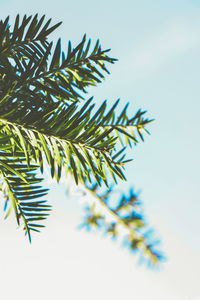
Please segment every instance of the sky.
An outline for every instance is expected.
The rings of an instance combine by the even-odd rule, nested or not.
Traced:
[[[0,257],[1,261],[0,276],[0,298],[5,299],[30,299],[93,299],[123,299],[152,300],[200,300],[200,241],[199,236],[200,224],[199,177],[200,161],[199,157],[200,149],[199,129],[200,89],[199,81],[200,75],[200,2],[196,0],[125,1],[65,1],[59,0],[52,2],[46,1],[0,0],[1,18],[9,15],[14,18],[16,14],[33,14],[37,12],[52,17],[54,22],[63,21],[62,26],[52,35],[52,39],[62,38],[63,48],[70,39],[75,46],[80,41],[84,33],[94,41],[99,37],[104,49],[111,48],[113,57],[119,58],[118,62],[109,68],[111,73],[101,85],[90,89],[89,94],[94,95],[98,104],[107,98],[111,106],[116,99],[121,98],[121,107],[130,102],[129,109],[134,112],[139,108],[147,110],[147,116],[156,120],[148,127],[151,134],[129,154],[135,160],[126,168],[127,182],[119,185],[119,189],[126,193],[132,185],[140,193],[144,206],[145,214],[149,222],[155,229],[162,242],[162,248],[168,258],[159,270],[153,271],[138,265],[137,258],[133,256],[124,248],[101,235],[77,230],[81,217],[81,204],[77,197],[71,197],[66,193],[67,185],[64,181],[57,187],[47,179],[45,183],[53,188],[48,197],[54,208],[45,228],[42,233],[33,237],[33,243],[29,245],[22,232],[16,229],[16,224],[13,215],[7,221],[0,220]]]

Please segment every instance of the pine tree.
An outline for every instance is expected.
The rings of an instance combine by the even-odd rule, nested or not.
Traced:
[[[116,184],[118,180],[125,180],[124,165],[131,160],[126,158],[126,147],[133,146],[143,139],[143,134],[147,131],[146,126],[152,121],[145,117],[145,111],[140,109],[129,118],[127,111],[128,104],[120,113],[117,107],[119,100],[115,102],[111,109],[107,110],[106,100],[96,110],[93,98],[85,99],[88,87],[97,85],[104,79],[105,73],[109,73],[107,65],[112,64],[117,60],[107,55],[110,50],[103,50],[98,40],[92,49],[91,42],[84,36],[81,42],[74,48],[69,41],[67,51],[62,51],[60,38],[55,45],[48,40],[49,36],[61,23],[50,26],[51,19],[45,22],[45,16],[24,16],[21,21],[18,14],[12,28],[9,24],[9,17],[0,22],[0,158],[1,192],[5,201],[5,219],[14,210],[18,225],[22,224],[31,242],[31,231],[38,231],[44,226],[42,221],[49,215],[51,207],[44,198],[49,190],[40,185],[43,179],[37,176],[48,166],[52,177],[59,181],[63,172],[72,176],[76,184],[81,183],[109,213],[113,216],[113,221],[108,221],[105,216],[96,209],[95,205],[89,206],[85,221],[88,226],[95,226],[103,229],[112,236],[116,237],[121,226],[126,230],[126,240],[130,250],[139,252],[150,260],[152,264],[156,264],[162,257],[161,253],[155,250],[154,242],[149,240],[145,222],[140,207],[140,201],[137,195],[131,190],[129,197],[122,195],[115,208],[110,202],[111,180]]]

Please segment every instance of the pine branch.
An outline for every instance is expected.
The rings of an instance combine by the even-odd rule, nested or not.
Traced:
[[[138,251],[141,255],[142,258],[147,260],[152,266],[156,266],[164,257],[162,253],[156,249],[156,245],[157,241],[150,239],[149,234],[150,231],[147,227],[144,217],[140,208],[141,203],[136,194],[131,190],[128,198],[123,194],[114,209],[110,204],[110,199],[113,192],[112,188],[106,190],[106,192],[100,194],[99,189],[97,185],[89,186],[86,182],[81,182],[83,186],[83,190],[86,191],[85,197],[87,197],[87,194],[91,195],[93,199],[95,199],[93,204],[89,204],[87,208],[87,213],[84,220],[83,226],[86,226],[90,228],[98,228],[99,230],[103,230],[109,235],[115,238],[121,236],[124,240],[129,249],[133,252]],[[99,210],[98,206],[99,207],[103,207],[106,211]],[[122,237],[121,234],[121,230],[123,227],[123,231]]]
[[[50,18],[42,28],[42,25],[46,16],[44,15],[38,20],[38,13],[34,17],[30,16],[28,18],[25,14],[20,25],[20,18],[18,14],[16,17],[15,22],[13,30],[10,29],[9,22],[9,17],[6,18],[4,22],[2,20],[0,23],[0,56],[3,54],[12,57],[12,54],[17,54],[23,57],[27,57],[27,55],[29,59],[32,59],[39,55],[39,57],[44,54],[46,48],[49,43],[46,40],[48,35],[54,31],[57,27],[61,25],[62,22],[57,23],[51,27],[49,27],[51,20]]]
[[[0,51],[0,59],[7,60],[7,64],[10,64],[9,69],[14,69],[15,77],[14,82],[13,82],[9,84],[9,94],[11,97],[12,91],[11,87],[14,83],[14,89],[21,90],[23,91],[25,87],[32,87],[30,92],[38,92],[38,90],[52,94],[59,102],[63,97],[71,101],[82,99],[84,98],[78,92],[86,93],[85,88],[91,85],[95,85],[105,78],[102,72],[110,73],[105,66],[105,62],[110,63],[114,63],[116,59],[108,57],[106,53],[111,50],[102,50],[98,40],[93,50],[90,53],[90,39],[86,44],[86,35],[78,46],[72,49],[70,41],[66,57],[61,48],[61,40],[59,39],[52,55],[51,54],[53,43],[47,43],[42,35],[43,39],[38,44],[37,40],[40,35],[38,35],[36,40],[30,38],[25,36],[25,41],[22,40],[23,34],[22,32],[17,47],[15,41],[16,39],[15,29],[13,33],[9,33],[8,41],[2,45],[2,51]],[[51,56],[51,61],[48,65],[48,61]],[[6,77],[8,71],[4,70]]]
[[[12,114],[8,112],[9,115],[8,120],[0,118],[0,122],[4,125],[3,131],[7,134],[17,137],[26,158],[28,164],[30,160],[34,158],[36,162],[40,164],[42,171],[43,167],[43,155],[44,153],[51,169],[51,173],[53,177],[61,173],[63,164],[66,169],[73,168],[75,181],[78,183],[78,177],[85,177],[90,180],[89,175],[90,171],[99,185],[102,178],[107,185],[107,170],[111,175],[116,183],[115,175],[123,180],[125,179],[122,168],[127,161],[121,155],[125,148],[116,150],[117,140],[125,136],[125,140],[131,144],[131,139],[135,143],[136,140],[134,131],[131,134],[129,126],[133,125],[136,126],[144,125],[149,123],[148,119],[142,119],[141,117],[144,112],[137,112],[133,118],[128,118],[125,110],[120,116],[122,120],[115,116],[115,110],[118,100],[107,114],[105,111],[105,102],[92,117],[91,114],[94,105],[91,105],[92,97],[84,105],[81,109],[73,103],[67,108],[60,109],[60,106],[52,112],[41,112],[39,119],[35,119],[34,126],[26,123],[26,119],[29,120],[29,117],[22,116],[21,124],[12,121]],[[121,125],[126,126],[126,130],[120,128]],[[14,109],[13,117],[17,118]],[[58,172],[54,171],[57,166]]]
[[[7,218],[13,208],[15,213],[18,225],[20,225],[21,221],[23,222],[25,232],[28,234],[29,239],[31,242],[31,231],[39,231],[38,229],[45,226],[37,223],[43,220],[49,215],[50,206],[46,204],[46,200],[37,200],[37,198],[41,198],[47,194],[48,189],[43,189],[39,186],[34,184],[40,183],[44,179],[37,178],[34,172],[39,168],[33,164],[28,167],[23,157],[23,153],[19,152],[14,156],[8,153],[2,152],[0,154],[0,173],[3,180],[3,189],[4,196],[6,203],[4,210]],[[11,201],[11,204],[9,208],[8,202]],[[20,175],[20,177],[16,173],[17,171]],[[4,166],[9,166],[9,169]]]

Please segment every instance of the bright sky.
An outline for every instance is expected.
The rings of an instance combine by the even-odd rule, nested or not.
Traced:
[[[47,223],[47,228],[40,234],[34,236],[32,245],[28,244],[21,231],[17,230],[14,218],[1,222],[0,227],[0,280],[1,284],[0,299],[44,299],[97,300],[101,299],[174,300],[200,300],[200,241],[199,236],[200,224],[199,177],[200,161],[199,157],[200,149],[199,131],[200,89],[199,81],[200,75],[200,2],[196,0],[151,0],[98,1],[86,0],[69,1],[59,0],[52,2],[35,0],[30,2],[22,0],[0,0],[1,18],[10,15],[35,13],[46,14],[56,22],[62,20],[63,24],[51,38],[56,39],[62,37],[63,46],[70,40],[76,44],[85,33],[94,40],[100,38],[104,48],[111,48],[113,56],[119,58],[119,62],[110,68],[111,74],[102,85],[89,91],[96,96],[97,101],[108,99],[111,103],[118,98],[122,99],[122,107],[128,100],[133,113],[140,107],[148,110],[148,116],[157,120],[149,127],[151,135],[131,153],[135,161],[127,167],[127,182],[119,187],[126,191],[132,186],[141,191],[141,197],[144,203],[146,216],[163,241],[162,247],[169,259],[159,271],[153,271],[137,265],[137,258],[131,255],[117,244],[102,236],[76,230],[77,226],[80,222],[80,204],[74,196],[71,200],[66,196],[64,183],[50,193],[49,198],[54,206],[54,210]]]

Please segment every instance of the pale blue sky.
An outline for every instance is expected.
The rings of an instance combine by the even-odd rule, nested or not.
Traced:
[[[181,269],[191,265],[191,269],[185,278],[180,279],[180,287],[184,286],[183,290],[176,289],[177,295],[173,299],[173,290],[168,299],[193,300],[193,297],[200,295],[195,279],[199,274],[199,264],[200,242],[199,236],[200,224],[200,198],[199,194],[200,146],[199,130],[200,126],[200,87],[199,83],[200,73],[200,2],[196,0],[138,1],[113,1],[63,1],[59,0],[52,2],[46,1],[0,0],[1,17],[26,13],[46,13],[48,17],[52,17],[54,22],[63,21],[62,25],[52,37],[56,40],[61,35],[63,46],[70,40],[75,44],[81,39],[84,33],[94,41],[99,37],[104,48],[111,48],[113,56],[119,58],[119,62],[110,67],[111,74],[102,85],[90,90],[98,102],[107,99],[112,102],[120,97],[122,101],[122,107],[128,100],[131,109],[134,113],[140,107],[148,110],[148,116],[157,120],[149,127],[152,136],[147,136],[144,143],[139,145],[133,152],[134,162],[127,167],[127,183],[119,186],[126,192],[132,184],[137,190],[141,190],[141,197],[144,203],[145,212],[149,221],[156,229],[163,242],[163,247],[168,253],[169,261],[162,273],[165,283],[163,291],[168,290],[172,287],[172,277],[179,278]],[[66,211],[66,216],[73,212],[75,220],[79,214],[78,203],[69,203],[69,199],[60,201],[61,205],[56,203],[64,194],[64,184],[60,188],[49,194],[50,199],[57,197],[52,201],[59,216],[60,210]],[[46,249],[48,247],[50,231],[46,229],[41,233],[39,240],[46,239]],[[154,294],[148,299],[163,299],[160,295],[156,298]],[[151,275],[145,273],[146,283]],[[137,295],[138,300],[146,299],[145,297]],[[77,253],[79,259],[83,258],[82,253]],[[92,245],[93,235],[88,244]],[[179,262],[175,268],[176,257]],[[68,242],[73,244],[73,238]],[[107,256],[104,261],[110,261]],[[118,257],[122,258],[119,250]],[[120,267],[124,263],[120,260]],[[135,265],[136,272],[140,272]],[[116,294],[114,299],[118,299]],[[186,290],[186,281],[188,285]]]

